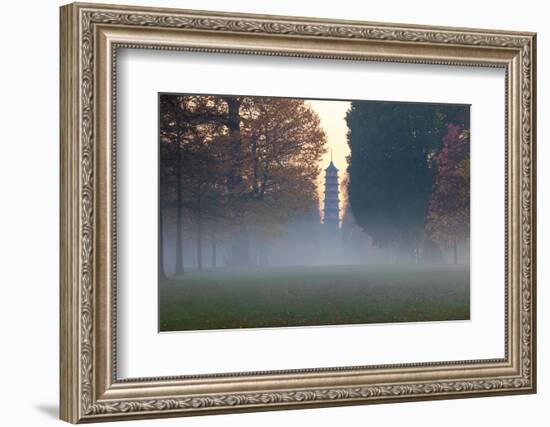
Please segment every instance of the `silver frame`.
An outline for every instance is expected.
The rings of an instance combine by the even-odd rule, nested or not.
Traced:
[[[61,183],[60,382],[61,418],[72,423],[82,422],[296,408],[527,393],[536,392],[535,243],[536,230],[535,131],[536,34],[531,33],[314,19],[75,3],[61,8],[61,82],[60,87]],[[372,61],[499,67],[506,69],[506,172],[504,178],[506,187],[505,355],[502,359],[373,366],[362,366],[157,378],[117,379],[116,366],[116,66],[117,48],[137,48]]]

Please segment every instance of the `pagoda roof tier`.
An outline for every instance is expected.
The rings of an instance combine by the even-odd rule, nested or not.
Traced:
[[[325,170],[328,171],[333,171],[338,172],[338,170],[333,163],[331,159],[331,161],[329,165]]]

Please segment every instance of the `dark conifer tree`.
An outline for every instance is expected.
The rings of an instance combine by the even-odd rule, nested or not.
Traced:
[[[348,187],[350,208],[357,223],[372,237],[375,244],[381,247],[393,246],[399,253],[414,257],[424,234],[428,203],[433,189],[436,170],[432,160],[441,146],[442,134],[447,123],[452,120],[464,120],[467,107],[455,105],[360,101],[354,101],[346,117],[349,129],[348,142],[351,153],[348,167],[349,179]]]

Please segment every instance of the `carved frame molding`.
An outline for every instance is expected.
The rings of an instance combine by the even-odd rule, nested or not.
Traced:
[[[85,4],[71,4],[61,8],[61,385],[61,419],[75,422],[303,407],[476,396],[506,393],[533,393],[536,387],[535,289],[535,34],[282,17]],[[121,47],[294,56],[320,58],[502,67],[507,71],[507,114],[506,235],[507,253],[506,357],[502,360],[466,361],[372,367],[352,367],[173,378],[150,378],[121,381],[116,379],[116,255],[116,186],[113,179],[116,162],[114,147],[116,87],[116,49]],[[259,385],[266,378],[274,377],[271,386]],[[211,387],[206,391],[192,388],[199,384]],[[290,378],[300,386],[288,385]]]

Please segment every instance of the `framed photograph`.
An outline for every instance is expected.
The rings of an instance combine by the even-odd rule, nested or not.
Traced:
[[[297,408],[528,393],[536,392],[535,122],[536,46],[534,33],[405,25],[76,3],[61,7],[61,215],[60,352],[61,418],[72,423]]]

